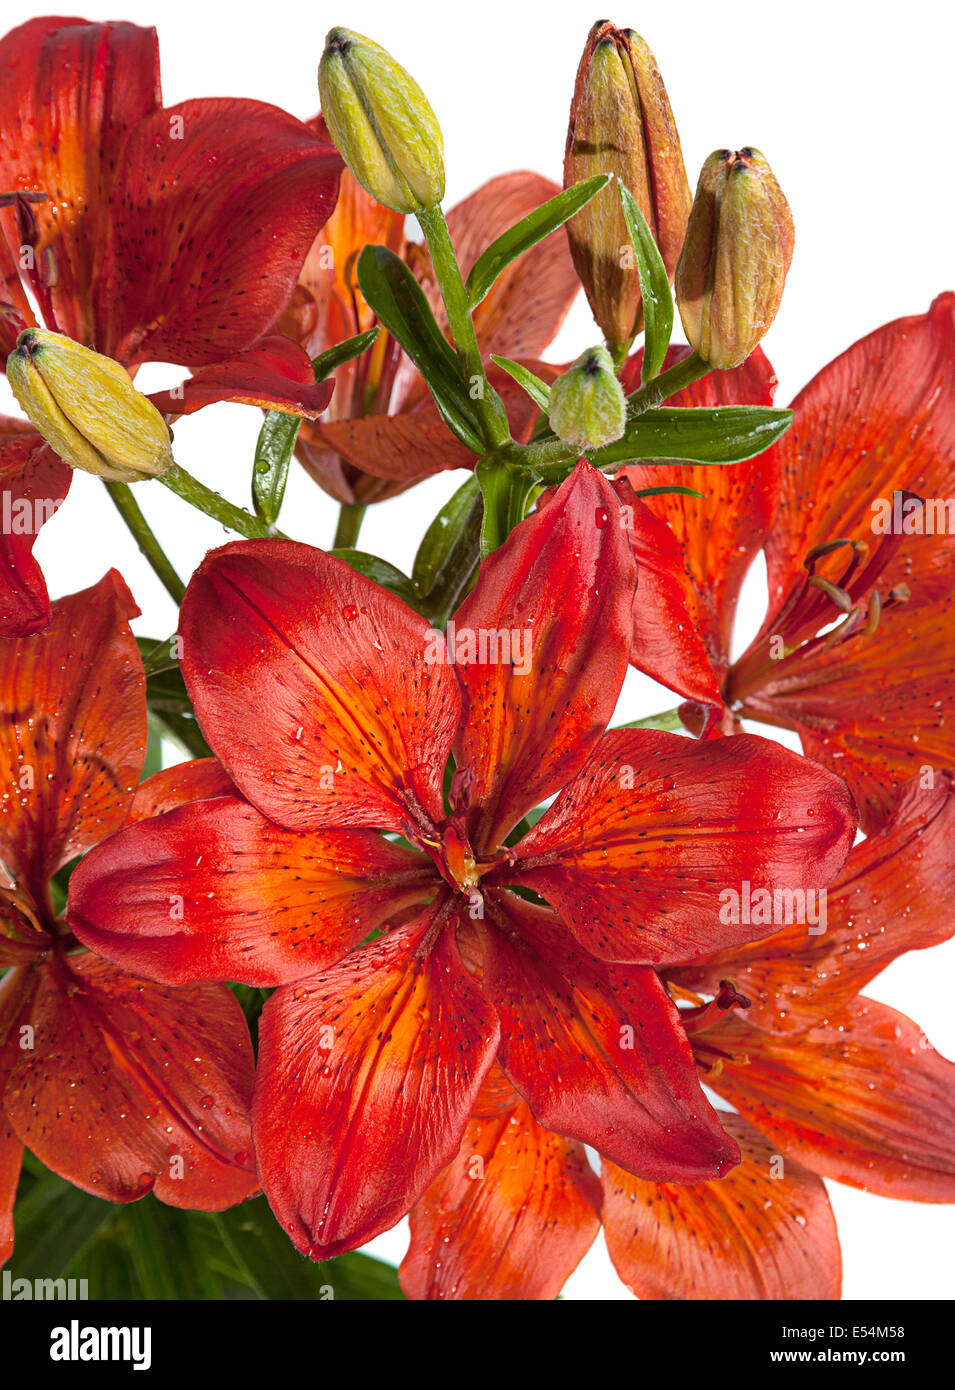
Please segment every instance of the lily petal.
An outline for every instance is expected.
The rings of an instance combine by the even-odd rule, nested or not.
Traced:
[[[433,896],[438,882],[430,859],[365,830],[293,832],[274,825],[240,797],[220,796],[182,806],[152,820],[140,821],[91,851],[71,875],[67,918],[80,941],[125,968],[172,985],[203,980],[236,981],[255,986],[275,986],[334,964],[376,928],[408,906]]]
[[[6,717],[0,737],[0,782],[7,790],[8,803],[0,829],[0,858],[39,903],[46,901],[47,881],[57,868],[117,828],[125,820],[145,756],[146,736],[145,684],[142,663],[127,621],[139,612],[120,575],[113,569],[95,586],[54,603],[48,631],[25,638],[0,640],[0,706]]]
[[[895,320],[866,336],[822,369],[793,401],[794,424],[777,446],[781,492],[778,518],[767,545],[771,611],[779,608],[790,588],[802,578],[804,559],[811,548],[837,538],[871,541],[873,534],[873,500],[891,499],[895,490],[908,490],[924,498],[951,497],[955,472],[955,293],[940,294],[927,313]],[[902,551],[886,581],[886,588],[911,576],[913,551]],[[911,541],[926,553],[932,548],[931,538],[914,536]],[[916,578],[923,561],[920,554],[915,570]]]
[[[744,1016],[747,1023],[784,1034],[805,1032],[823,1018],[846,1007],[855,995],[890,962],[905,952],[942,943],[955,933],[951,904],[955,896],[955,868],[950,851],[955,837],[955,791],[951,774],[939,772],[933,787],[922,788],[916,778],[910,785],[896,815],[884,829],[859,843],[851,852],[843,870],[828,889],[824,917],[818,911],[815,925],[795,922],[764,941],[750,943],[707,963],[678,972],[681,983],[715,993],[721,978],[729,976],[751,1003]]]
[[[746,734],[698,743],[682,736],[647,730],[617,730],[604,735],[584,768],[513,851],[515,868],[494,870],[495,880],[521,884],[545,896],[586,949],[602,960],[683,963],[767,934],[772,925],[747,922],[738,909],[745,888],[822,890],[841,868],[851,845],[855,822],[846,786],[819,766],[767,740]]]
[[[644,1178],[690,1182],[723,1174],[739,1160],[736,1145],[723,1131],[700,1086],[691,1050],[675,1008],[655,971],[644,967],[608,966],[587,956],[564,930],[555,914],[510,894],[488,894],[492,927],[485,932],[483,985],[500,1019],[501,1037],[498,1061],[514,1087],[527,1101],[538,1121],[549,1129],[587,1144]]]
[[[777,504],[780,466],[774,448],[751,460],[726,467],[681,463],[627,465],[621,472],[634,488],[683,485],[703,494],[702,498],[679,494],[656,495],[643,499],[649,510],[668,523],[683,553],[686,572],[697,594],[697,603],[690,608],[691,620],[704,645],[717,676],[722,676],[729,664],[730,639],[742,582],[769,532]],[[715,371],[671,398],[669,405],[702,407],[738,404],[772,405],[776,384],[775,372],[758,346],[742,366],[728,371]],[[620,378],[628,392],[639,387],[643,351],[630,358]],[[674,365],[689,353],[688,347],[670,348],[664,366]]]
[[[545,507],[521,523],[482,566],[477,585],[454,615],[455,633],[478,643],[484,635],[488,659],[455,664],[464,696],[464,722],[454,750],[458,766],[467,768],[473,777],[470,831],[475,850],[495,849],[524,813],[577,773],[609,722],[626,672],[636,571],[627,538],[615,521],[618,504],[603,476],[582,461]],[[489,637],[507,633],[510,661]]]
[[[50,621],[50,603],[44,578],[32,552],[39,530],[65,500],[72,478],[72,471],[27,423],[3,419],[0,423],[0,594],[0,638],[26,636],[44,629]]]
[[[756,1030],[733,1016],[695,1039],[697,1056],[709,1069],[706,1082],[777,1143],[822,1175],[880,1195],[925,1202],[955,1201],[955,1064],[940,1057],[914,1022],[884,1005],[860,996],[838,1015],[798,1038],[780,1037]]]
[[[431,628],[405,604],[337,559],[311,547],[288,541],[241,541],[209,553],[193,577],[182,605],[180,628],[184,644],[182,670],[203,731],[237,786],[269,819],[292,830],[369,825],[401,832],[443,817],[442,776],[459,717],[460,699],[452,672],[427,660]]]
[[[198,368],[188,380],[172,390],[153,394],[148,398],[164,414],[187,415],[218,401],[240,402],[314,419],[327,407],[334,390],[334,381],[316,383],[308,354],[298,345],[285,337],[274,335],[229,359]]]
[[[18,1136],[47,1166],[87,1192],[116,1201],[133,1201],[151,1190],[169,1205],[217,1211],[250,1197],[257,1190],[248,1114],[253,1068],[251,1042],[240,1006],[225,986],[196,985],[173,992],[124,974],[90,954],[45,966],[30,1018],[35,1030],[33,1049],[21,1051],[8,1077],[4,1106]]]
[[[535,1121],[528,1106],[521,1104],[493,1119],[471,1119],[459,1152],[441,1172],[411,1212],[411,1243],[399,1271],[402,1288],[414,1300],[554,1300],[600,1230],[600,1186],[581,1145],[547,1131]]]
[[[603,1166],[604,1224],[609,1252],[620,1278],[641,1300],[838,1300],[841,1282],[841,1256],[835,1220],[822,1179],[794,1159],[776,1154],[770,1141],[735,1114],[721,1113],[722,1123],[738,1142],[744,1158],[738,1167],[718,1181],[682,1186],[647,1183],[610,1163]]]
[[[137,786],[128,817],[128,823],[148,819],[174,809],[185,803],[235,794],[235,787],[220,763],[215,758],[205,758],[174,765],[148,777]]]
[[[259,1067],[253,1111],[256,1145],[263,1185],[278,1219],[298,1248],[318,1260],[362,1244],[400,1220],[459,1149],[472,1105],[496,1050],[498,1031],[493,1011],[464,968],[453,940],[453,920],[446,903],[396,931],[365,946],[325,974],[276,991],[267,1002],[260,1021]]]

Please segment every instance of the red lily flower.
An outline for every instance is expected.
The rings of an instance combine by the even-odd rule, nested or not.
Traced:
[[[342,503],[366,503],[395,495],[429,474],[446,469],[473,467],[475,457],[451,435],[438,414],[422,378],[391,337],[383,331],[370,351],[337,373],[337,391],[325,418],[300,430],[297,457],[320,485]],[[406,260],[420,281],[442,326],[447,324],[426,248],[404,238],[404,217],[380,205],[345,171],[338,204],[313,245],[282,329],[304,343],[310,356],[372,327],[376,320],[357,287],[357,257],[366,244],[383,244]],[[557,371],[536,360],[556,334],[580,288],[563,232],[558,230],[516,261],[504,272],[475,312],[475,327],[483,350],[523,360],[548,381]],[[547,179],[529,172],[516,172],[491,179],[448,213],[449,228],[464,274],[498,235],[561,190]],[[529,398],[507,375],[491,365],[490,379],[506,404],[515,438],[528,438],[538,412]],[[325,131],[320,117],[314,128]]]
[[[146,716],[144,670],[127,620],[138,611],[119,575],[113,570],[97,586],[54,603],[50,626],[43,635],[0,641],[0,780],[4,805],[0,834],[0,966],[9,967],[0,982],[0,1262],[12,1249],[11,1213],[24,1144],[52,1170],[92,1194],[116,1201],[132,1201],[152,1190],[168,1204],[217,1211],[256,1192],[249,1119],[254,1058],[240,1005],[223,985],[197,984],[175,991],[127,974],[91,952],[78,952],[78,943],[56,911],[50,882],[59,869],[123,824],[203,793],[210,780],[207,769],[159,775],[136,787],[145,752]]]
[[[866,832],[885,824],[912,775],[955,766],[955,721],[945,716],[955,697],[955,673],[951,659],[955,605],[951,583],[955,550],[955,295],[940,295],[927,314],[894,321],[863,339],[825,368],[794,400],[795,424],[775,448],[748,464],[720,470],[699,466],[627,467],[621,501],[632,502],[625,488],[679,482],[705,495],[650,497],[634,512],[637,558],[660,539],[649,530],[651,516],[667,521],[673,534],[668,544],[686,574],[671,602],[683,625],[682,650],[667,652],[663,612],[650,632],[658,647],[648,653],[648,630],[635,628],[634,661],[698,704],[725,704],[724,729],[732,732],[738,715],[797,730],[807,753],[845,777],[855,795]],[[760,633],[743,656],[731,663],[728,644],[739,591],[748,563],[764,545],[769,569],[770,609]],[[737,372],[714,373],[681,395],[686,405],[749,400],[760,376],[767,396],[774,384],[761,355],[754,354]],[[689,724],[700,727],[700,711],[688,710]]]
[[[540,1122],[646,1176],[690,1182],[724,1173],[739,1157],[700,1091],[689,1046],[651,961],[689,961],[753,934],[719,922],[717,885],[750,875],[771,883],[827,882],[844,860],[853,831],[846,790],[829,772],[777,746],[749,736],[707,744],[645,731],[604,732],[626,673],[636,568],[624,531],[607,524],[615,497],[603,477],[582,463],[545,509],[524,521],[488,562],[445,637],[394,597],[330,556],[291,542],[250,542],[212,552],[193,579],[182,609],[183,669],[199,720],[241,795],[208,799],[124,830],[84,860],[71,879],[69,920],[80,938],[116,962],[167,982],[227,978],[278,986],[262,1013],[254,1124],[262,1185],[294,1243],[317,1259],[357,1245],[399,1220],[457,1151],[476,1098],[494,1058]],[[563,793],[529,834],[520,823],[527,809],[563,787]],[[554,902],[556,915],[510,890],[529,887]],[[182,921],[169,922],[168,894],[187,901]],[[451,751],[456,765],[446,808],[441,786]]]
[[[318,415],[328,403],[331,385],[316,386],[305,352],[285,339],[268,338],[289,301],[308,248],[334,205],[342,163],[334,147],[284,111],[260,102],[235,99],[194,100],[162,108],[156,32],[129,24],[46,18],[28,21],[0,39],[0,66],[5,74],[0,113],[0,356],[5,361],[21,329],[37,325],[28,290],[47,326],[119,361],[132,372],[144,361],[176,362],[195,370],[202,388],[202,400],[253,400],[295,413]],[[32,601],[20,624],[0,627],[0,635],[37,630],[49,617],[48,599],[30,563],[15,568],[10,594],[29,592]],[[179,415],[197,407],[194,383],[154,397],[159,407]],[[16,469],[8,448],[0,460],[14,490],[31,485],[29,468]],[[23,603],[4,596],[0,608],[16,613]]]
[[[891,825],[855,847],[829,891],[827,918],[819,932],[799,923],[700,964],[664,972],[670,991],[689,999],[688,984],[713,996],[712,1002],[680,1012],[706,1082],[742,1111],[719,1116],[743,1152],[740,1165],[716,1181],[678,1185],[648,1181],[604,1158],[601,1188],[580,1146],[542,1128],[497,1068],[488,1075],[456,1158],[441,1172],[411,1214],[411,1244],[401,1267],[402,1287],[412,1299],[554,1298],[595,1238],[602,1219],[611,1258],[623,1282],[643,1299],[830,1299],[839,1297],[841,1258],[836,1226],[822,1175],[886,1196],[933,1202],[955,1202],[955,1066],[933,1051],[919,1028],[893,1011],[856,993],[898,955],[951,937],[955,873],[949,851],[955,818],[952,778],[930,790],[911,784]]]

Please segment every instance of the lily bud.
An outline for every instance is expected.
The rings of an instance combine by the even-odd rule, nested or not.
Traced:
[[[598,448],[615,441],[623,435],[626,422],[626,401],[623,389],[615,373],[612,360],[606,348],[598,346],[584,352],[551,387],[548,417],[551,429],[563,441],[584,452]]]
[[[161,475],[173,464],[170,432],[161,414],[145,396],[136,390],[125,368],[113,360],[84,347],[66,336],[39,329],[27,329],[19,334],[16,348],[7,359],[7,378],[20,405],[38,431],[67,464],[112,481],[132,482]]]
[[[445,194],[445,177],[442,132],[432,109],[418,84],[381,46],[344,27],[329,31],[317,74],[322,111],[333,140],[354,176],[377,201],[398,213],[409,214],[437,206]]]
[[[678,135],[668,97],[653,55],[639,34],[602,21],[592,27],[577,73],[565,153],[564,186],[603,173],[612,173],[631,191],[656,239],[663,260],[671,277],[682,245],[691,199]],[[626,350],[644,323],[639,278],[617,188],[612,181],[566,225],[573,259],[593,313],[608,345]]]
[[[717,368],[735,368],[746,359],[764,335],[777,314],[793,252],[794,230],[790,208],[767,161],[757,149],[745,148],[737,152],[722,150],[711,155],[703,166],[674,283],[677,301],[687,340],[703,358]]]

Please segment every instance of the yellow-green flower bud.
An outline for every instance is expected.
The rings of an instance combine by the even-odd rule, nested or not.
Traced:
[[[551,387],[548,415],[550,427],[560,439],[585,453],[616,441],[623,435],[626,422],[626,401],[623,389],[616,375],[610,354],[604,346],[598,346],[585,351]]]
[[[354,176],[377,201],[399,213],[410,214],[439,205],[445,193],[445,177],[442,133],[430,104],[413,78],[380,45],[348,29],[334,28],[328,33],[318,75],[322,112],[333,140]]]
[[[20,405],[38,431],[67,464],[109,480],[131,482],[163,474],[173,463],[170,432],[161,414],[145,396],[136,390],[125,368],[113,360],[84,347],[68,337],[41,329],[27,329],[19,334],[16,348],[7,359],[7,378]]]
[[[711,155],[703,166],[675,279],[676,299],[688,341],[706,361],[723,370],[740,365],[762,339],[777,314],[793,252],[794,230],[790,208],[767,161],[757,149],[745,148],[739,151],[720,150]]]
[[[577,73],[566,146],[564,169],[564,187],[598,174],[612,173],[631,191],[656,240],[668,272],[672,276],[684,236],[691,199],[677,130],[665,87],[651,50],[639,35],[602,20],[592,27]],[[608,344],[627,348],[643,324],[641,292],[635,257],[616,186],[611,182],[566,225],[574,263],[596,320]]]

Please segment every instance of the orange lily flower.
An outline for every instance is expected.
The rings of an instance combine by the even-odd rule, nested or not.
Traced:
[[[55,1172],[87,1191],[114,1201],[132,1201],[152,1190],[168,1204],[214,1211],[244,1200],[257,1190],[249,1120],[253,1059],[247,1026],[237,1001],[224,985],[197,984],[175,991],[128,974],[81,947],[54,906],[51,881],[58,871],[120,826],[169,808],[224,780],[220,769],[163,772],[137,786],[146,744],[145,678],[128,619],[138,611],[119,575],[113,570],[97,586],[54,603],[48,631],[26,639],[0,639],[0,781],[3,810],[0,834],[0,991],[0,1263],[13,1250],[12,1209],[24,1145]]]
[[[701,706],[716,707],[727,733],[746,717],[797,730],[805,752],[845,778],[856,798],[864,831],[885,825],[912,775],[929,777],[955,765],[955,668],[951,659],[955,623],[955,295],[943,294],[926,314],[894,321],[858,342],[823,370],[794,400],[795,425],[774,448],[750,462],[723,469],[689,465],[627,466],[618,485],[621,501],[633,509],[635,554],[656,553],[666,605],[643,605],[635,628],[633,662],[696,704],[683,712],[697,732],[706,719]],[[678,403],[697,405],[770,400],[776,378],[758,350],[740,369],[710,375],[678,397]],[[769,612],[750,648],[734,662],[729,651],[733,620],[743,578],[758,550],[765,549],[769,572]],[[704,493],[703,497],[660,495],[637,503],[628,489],[676,482]],[[627,380],[639,381],[639,361],[630,359]]]
[[[205,99],[162,107],[157,32],[126,23],[92,24],[80,19],[37,18],[0,38],[0,67],[5,75],[0,101],[0,363],[5,362],[21,329],[38,325],[31,298],[47,327],[117,360],[133,373],[144,361],[175,362],[194,371],[189,382],[151,398],[167,414],[188,414],[213,400],[236,400],[314,416],[326,407],[332,385],[317,385],[302,347],[274,333],[312,240],[334,206],[342,163],[332,144],[280,109],[249,99]],[[41,630],[49,619],[49,599],[28,545],[36,531],[17,529],[14,543],[3,530],[0,555],[0,636]],[[0,440],[0,474],[8,507],[28,491],[42,504],[41,519],[66,496],[70,478],[51,465],[42,440],[23,420],[17,441]]]
[[[705,1081],[741,1113],[718,1113],[741,1148],[742,1162],[719,1180],[679,1185],[649,1181],[604,1158],[599,1182],[581,1146],[542,1126],[496,1067],[488,1076],[455,1159],[442,1171],[411,1213],[411,1243],[400,1270],[403,1289],[413,1299],[550,1299],[556,1296],[603,1226],[611,1258],[623,1282],[643,1299],[791,1300],[839,1298],[842,1254],[823,1176],[881,1195],[925,1202],[955,1202],[955,1065],[936,1054],[916,1024],[857,992],[898,955],[951,937],[955,874],[949,849],[955,824],[955,791],[948,775],[933,790],[910,784],[890,825],[857,846],[829,890],[827,920],[819,932],[800,922],[702,963],[663,972],[674,996],[687,1000],[690,986],[713,996],[680,1013]]]
[[[398,1221],[457,1152],[476,1097],[495,1059],[540,1122],[650,1178],[694,1181],[724,1173],[739,1157],[703,1098],[678,1016],[650,962],[688,962],[762,931],[719,921],[716,884],[748,877],[793,886],[827,882],[842,864],[854,830],[844,786],[824,769],[767,741],[745,737],[700,743],[648,730],[606,731],[627,668],[636,572],[624,530],[609,524],[615,496],[601,474],[581,463],[545,508],[520,524],[490,558],[445,634],[339,560],[293,542],[246,542],[211,553],[193,579],[182,610],[183,670],[202,729],[233,779],[239,795],[206,799],[122,831],[85,858],[70,881],[69,921],[81,940],[117,963],[170,983],[225,978],[278,987],[262,1013],[254,1121],[260,1174],[273,1208],[299,1248],[319,1259],[351,1248]],[[529,807],[563,787],[562,795],[529,832],[521,823]],[[557,910],[534,908],[516,888],[544,894]],[[181,921],[169,921],[169,894],[187,901]],[[452,749],[455,769],[445,797],[443,781]]]

